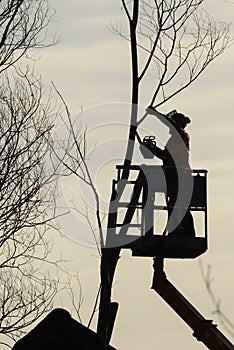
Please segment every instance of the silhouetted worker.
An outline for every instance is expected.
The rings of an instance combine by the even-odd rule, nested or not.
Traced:
[[[191,121],[190,119],[182,114],[175,111],[165,116],[158,113],[152,108],[148,108],[147,111],[150,114],[155,114],[164,124],[166,119],[170,123],[166,123],[170,130],[170,137],[167,142],[164,149],[159,148],[155,143],[146,144],[146,147],[157,157],[163,161],[167,185],[167,196],[166,196],[168,208],[168,222],[175,205],[178,192],[178,177],[177,168],[183,168],[185,172],[190,169],[189,160],[189,134],[184,130]],[[192,236],[193,237],[195,236],[195,232],[193,220],[191,213],[187,210],[179,225],[171,232],[170,228],[167,226],[168,234]]]

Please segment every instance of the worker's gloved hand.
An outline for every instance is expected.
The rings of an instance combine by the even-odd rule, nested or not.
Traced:
[[[146,109],[146,112],[149,114],[155,114],[156,109],[152,106],[148,106]]]
[[[153,151],[155,148],[155,144],[154,144],[150,142],[145,142],[141,144],[145,145],[143,146],[145,147],[149,150],[153,152]]]

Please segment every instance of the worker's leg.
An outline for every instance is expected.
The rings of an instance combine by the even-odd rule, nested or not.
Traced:
[[[194,223],[192,215],[190,211],[187,211],[184,217],[181,222],[181,226],[183,229],[183,235],[191,237],[195,237],[196,234],[195,233]]]

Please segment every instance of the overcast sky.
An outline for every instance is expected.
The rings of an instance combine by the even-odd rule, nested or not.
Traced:
[[[213,286],[217,296],[221,298],[223,311],[234,321],[234,310],[233,297],[234,293],[233,272],[234,257],[233,252],[234,237],[233,216],[234,188],[233,184],[234,172],[234,137],[234,95],[234,70],[233,66],[234,46],[212,63],[196,83],[165,106],[162,111],[176,109],[190,116],[192,122],[188,128],[191,138],[191,163],[194,168],[208,169],[209,187],[208,193],[209,213],[209,251],[200,259],[205,266],[211,264],[214,277]],[[56,10],[56,21],[50,29],[56,29],[61,39],[57,46],[45,50],[41,52],[37,67],[47,85],[53,81],[64,97],[73,113],[77,113],[81,106],[92,109],[94,116],[100,106],[117,102],[128,103],[130,96],[130,67],[128,43],[113,35],[108,29],[109,24],[124,19],[119,1],[108,0],[76,1],[50,0],[51,4]],[[152,259],[131,258],[130,252],[123,252],[116,274],[113,294],[115,300],[121,303],[111,343],[120,350],[164,349],[183,350],[191,348],[197,350],[206,348],[192,337],[192,332],[164,302],[150,289],[152,276]],[[79,271],[85,299],[82,311],[84,323],[88,320],[98,286],[98,272],[99,262],[96,251],[82,246],[58,235],[55,239],[57,243],[56,249],[63,249],[64,255],[74,260],[73,268]],[[190,300],[206,318],[213,319],[213,307],[201,278],[198,260],[166,261],[167,276]],[[234,4],[220,0],[211,0],[206,2],[211,13],[217,18],[233,22]],[[147,103],[142,92],[142,104]],[[111,177],[106,179],[108,187],[111,182]],[[74,226],[74,232],[78,232],[80,228]]]

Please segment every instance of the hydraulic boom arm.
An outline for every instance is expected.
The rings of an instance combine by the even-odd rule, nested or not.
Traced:
[[[194,307],[167,279],[165,274],[163,270],[163,259],[155,259],[154,268],[154,274],[152,287],[172,308],[192,329],[194,331],[193,336],[197,338],[197,340],[202,342],[206,345],[208,349],[215,350],[234,350],[233,344],[217,329],[216,325],[213,324],[211,320],[206,320]]]

